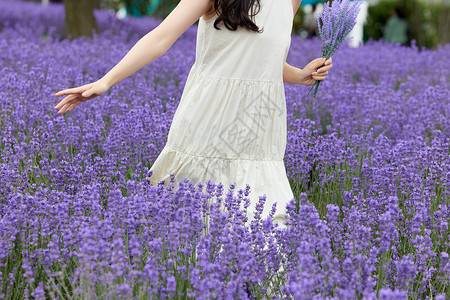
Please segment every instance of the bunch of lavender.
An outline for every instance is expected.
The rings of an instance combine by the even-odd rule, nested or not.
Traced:
[[[360,10],[361,2],[356,2],[350,3],[350,0],[334,0],[331,5],[329,1],[324,5],[324,9],[322,13],[318,15],[318,27],[319,35],[322,41],[322,56],[328,60],[338,49],[343,41],[345,41],[347,37],[352,30],[356,23],[356,19]],[[317,79],[316,81],[309,91],[307,95],[315,88],[314,93],[315,98],[320,83]]]

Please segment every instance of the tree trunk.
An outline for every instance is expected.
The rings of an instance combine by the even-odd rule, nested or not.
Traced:
[[[92,0],[93,4],[93,6],[95,9],[99,9],[101,8],[101,4],[100,2],[102,1],[98,0]]]
[[[449,27],[450,29],[450,6],[446,6],[442,5],[442,8],[440,12],[439,18],[438,29],[437,29],[439,37],[439,42],[443,45],[450,43],[450,33],[448,29]]]
[[[98,33],[98,27],[94,15],[94,9],[96,1],[88,0],[64,0],[65,14],[65,18],[66,34],[70,39],[74,39],[83,36],[92,37],[94,29]]]

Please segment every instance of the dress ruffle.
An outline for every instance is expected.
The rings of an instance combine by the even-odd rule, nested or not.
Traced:
[[[180,182],[185,178],[195,183],[204,182],[208,179],[214,183],[222,183],[224,188],[225,194],[230,184],[236,184],[235,192],[242,188],[244,191],[247,183],[250,187],[250,195],[251,205],[248,209],[248,216],[250,220],[253,218],[253,213],[260,196],[266,195],[266,200],[263,213],[263,217],[267,217],[274,203],[277,202],[277,210],[274,218],[283,218],[286,212],[285,207],[288,202],[294,198],[286,174],[285,167],[283,161],[273,160],[258,160],[236,159],[229,159],[217,157],[205,157],[171,148],[167,144],[163,149],[158,159],[152,167],[153,174],[150,178],[151,185],[156,185],[163,180],[166,186],[170,183],[170,174],[174,174],[176,182]]]

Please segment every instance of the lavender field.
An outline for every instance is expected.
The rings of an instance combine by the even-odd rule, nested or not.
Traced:
[[[146,19],[117,20],[108,10],[95,12],[101,32],[91,40],[80,39],[72,41],[64,40],[64,11],[61,5],[41,6],[37,4],[0,0],[0,299],[391,299],[449,299],[450,295],[450,67],[450,44],[431,50],[403,47],[381,42],[371,42],[358,49],[343,47],[333,58],[334,67],[314,98],[305,96],[309,87],[285,84],[288,118],[288,142],[285,157],[287,173],[296,198],[289,206],[289,226],[285,229],[277,228],[270,219],[258,218],[245,227],[246,212],[236,208],[248,202],[251,185],[246,190],[211,182],[195,184],[186,180],[180,186],[149,185],[149,169],[163,147],[189,71],[195,59],[196,25],[189,29],[163,57],[113,87],[107,94],[79,106],[74,111],[60,115],[52,108],[61,100],[53,94],[62,89],[82,85],[99,79],[123,57],[139,38],[159,24],[160,20]],[[301,67],[320,54],[320,41],[293,37],[288,63]]]

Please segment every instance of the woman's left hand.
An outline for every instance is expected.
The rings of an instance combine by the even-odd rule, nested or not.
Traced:
[[[316,80],[321,81],[325,80],[326,76],[328,75],[328,71],[332,68],[332,59],[325,60],[325,58],[317,58],[312,61],[306,65],[304,69],[300,70],[299,74],[300,74],[299,82],[304,85],[309,86],[313,85]]]
[[[59,114],[73,110],[77,106],[81,103],[85,102],[103,94],[110,88],[109,84],[103,78],[95,82],[78,87],[73,88],[60,91],[54,95],[58,97],[63,96],[67,96],[56,105],[53,109],[59,110]]]

